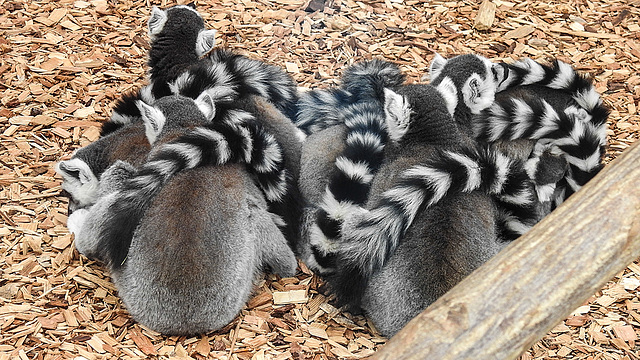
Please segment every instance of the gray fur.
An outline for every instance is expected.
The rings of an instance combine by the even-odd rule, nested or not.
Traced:
[[[176,335],[201,333],[218,329],[231,321],[249,298],[253,285],[263,269],[270,269],[284,276],[293,276],[297,265],[295,258],[284,237],[272,220],[262,194],[241,165],[220,166],[191,169],[178,174],[167,183],[156,197],[144,216],[134,236],[127,260],[122,267],[112,270],[111,274],[121,297],[134,319],[156,331]],[[90,255],[96,252],[89,245],[99,226],[110,198],[108,194],[92,207],[76,238],[77,248]],[[104,177],[101,181],[107,184],[112,180]]]

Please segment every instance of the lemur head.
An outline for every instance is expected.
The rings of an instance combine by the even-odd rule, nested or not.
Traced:
[[[455,101],[456,90],[449,87],[438,88],[425,84],[411,84],[399,88],[395,91],[386,88],[384,104],[386,122],[390,139],[401,146],[418,143],[427,144],[446,144],[451,140],[457,137],[458,131],[450,113],[451,103]]]
[[[488,107],[494,102],[495,94],[501,82],[506,79],[508,72],[507,67],[503,64],[495,64],[483,57],[474,54],[460,55],[447,60],[438,54],[436,54],[430,66],[430,83],[440,89],[448,88],[447,92],[456,94],[449,102],[449,110],[456,120],[460,121],[471,114],[477,114]]]
[[[152,145],[160,138],[171,136],[181,129],[190,128],[201,125],[205,125],[211,122],[215,116],[216,108],[214,98],[210,92],[204,91],[196,100],[180,95],[166,96],[155,101],[153,105],[149,105],[142,101],[138,101],[137,104],[140,110],[145,128],[145,133],[150,144]]]
[[[194,53],[198,56],[202,56],[211,50],[215,44],[215,30],[205,30],[203,19],[195,9],[194,2],[187,5],[177,5],[165,10],[162,10],[154,6],[148,22],[148,28],[153,50],[153,44],[165,48],[169,43],[190,54]],[[151,58],[156,54],[150,53]],[[182,56],[186,54],[177,54]]]
[[[119,160],[125,161],[134,165],[141,164],[145,160],[150,149],[150,145],[145,135],[145,129],[141,121],[124,125],[94,142],[75,151],[70,160],[60,161],[56,166],[57,173],[61,175],[63,179],[62,187],[69,199],[69,213],[81,208],[93,205],[99,196],[99,180],[104,171],[110,166]]]

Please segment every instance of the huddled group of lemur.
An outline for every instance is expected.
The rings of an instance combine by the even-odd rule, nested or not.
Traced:
[[[148,24],[151,41],[148,85],[120,99],[97,141],[79,150],[56,166],[70,199],[68,225],[80,253],[106,263],[124,303],[135,320],[159,332],[169,334],[195,334],[219,329],[233,320],[249,298],[256,280],[266,271],[285,276],[295,275],[298,258],[324,279],[340,304],[367,315],[384,335],[392,335],[456,283],[525,232],[586,183],[601,169],[608,112],[590,81],[559,60],[547,65],[528,59],[510,63],[494,63],[478,55],[462,55],[446,59],[437,54],[429,67],[429,83],[407,84],[397,65],[381,60],[361,61],[344,70],[339,87],[299,92],[294,80],[278,67],[214,47],[215,30],[206,30],[203,19],[190,4],[162,10],[154,7]]]

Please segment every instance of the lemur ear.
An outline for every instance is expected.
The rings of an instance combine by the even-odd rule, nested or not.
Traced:
[[[195,102],[198,107],[208,121],[212,121],[215,115],[215,103],[211,95],[207,92],[203,92],[203,93],[199,95]]]
[[[145,125],[145,133],[150,144],[153,144],[157,138],[158,135],[161,131],[165,125],[166,119],[163,113],[158,109],[146,104],[142,101],[138,100],[136,103],[142,115],[142,118]]]
[[[444,67],[447,62],[447,60],[439,54],[435,52],[435,55],[430,65],[429,74],[429,80],[432,81],[438,77],[442,71]]]
[[[75,182],[81,185],[97,181],[97,178],[86,162],[78,158],[72,158],[72,159],[64,161],[59,162],[56,166],[55,171],[63,177],[64,181]]]
[[[453,116],[458,103],[458,96],[456,87],[452,80],[448,77],[445,77],[436,88],[440,92],[444,99],[449,113]]]
[[[148,28],[150,36],[152,37],[158,34],[162,31],[165,24],[167,20],[167,13],[154,5],[152,9],[151,15],[148,21]]]
[[[63,177],[63,189],[69,193],[71,198],[81,206],[86,206],[94,203],[98,196],[99,180],[86,162],[78,158],[73,158],[69,160],[62,161],[57,164],[55,169],[57,173]]]
[[[477,114],[491,105],[495,98],[495,87],[492,86],[493,82],[492,80],[490,85],[487,81],[483,81],[478,74],[474,73],[466,81],[462,88],[463,99],[466,105],[468,106],[472,113]]]
[[[190,7],[195,10],[196,8],[195,2],[191,2],[186,5],[186,6]]]
[[[384,89],[385,99],[384,106],[385,116],[389,137],[396,142],[400,141],[407,131],[409,126],[411,111],[408,101],[401,95],[387,88]]]
[[[215,36],[217,31],[213,29],[208,30],[204,30],[199,33],[197,38],[196,45],[196,52],[198,56],[204,55],[214,48],[215,44]]]

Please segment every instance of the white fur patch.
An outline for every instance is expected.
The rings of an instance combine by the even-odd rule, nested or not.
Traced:
[[[579,121],[584,122],[589,122],[592,118],[591,116],[584,108],[580,107],[572,106],[568,106],[568,107],[564,109],[564,113],[569,117],[571,117]]]
[[[196,53],[199,57],[207,53],[215,47],[215,36],[217,31],[213,29],[203,30],[199,32],[196,42]]]
[[[445,101],[449,113],[453,116],[458,103],[458,96],[457,89],[453,81],[448,77],[446,77],[438,84],[437,89],[443,97]]]
[[[519,206],[531,204],[534,200],[532,197],[533,194],[527,189],[522,189],[519,193],[512,195],[507,195],[501,194],[499,197],[502,201]]]
[[[327,186],[320,206],[329,216],[331,218],[335,220],[342,221],[355,212],[360,211],[360,206],[356,205],[351,202],[347,201],[337,201]]]
[[[511,161],[508,157],[500,153],[496,153],[495,160],[496,174],[495,172],[494,177],[492,183],[490,187],[490,192],[493,194],[498,194],[503,191],[503,187],[510,173]]]
[[[150,85],[145,86],[140,89],[140,96],[143,101],[148,104],[151,105],[155,102],[155,97],[152,92],[153,87],[151,83]]]
[[[184,143],[169,143],[161,146],[159,150],[164,151],[168,151],[174,153],[179,154],[181,158],[187,160],[186,168],[194,168],[199,164],[202,159],[202,153],[200,149],[196,146],[190,144]]]
[[[539,63],[529,58],[527,58],[522,61],[523,68],[527,69],[528,73],[522,80],[522,84],[525,85],[537,83],[544,79],[546,75],[543,67]]]
[[[73,158],[69,160],[62,161],[57,164],[55,169],[63,178],[62,188],[71,194],[71,195],[81,208],[93,204],[97,201],[99,188],[99,181],[87,163],[78,158]],[[77,171],[77,177],[75,174]]]
[[[568,88],[571,83],[577,75],[571,66],[563,62],[558,61],[558,72],[552,82],[547,86],[554,89],[564,89]]]
[[[484,79],[476,73],[472,73],[465,83],[462,88],[463,99],[466,106],[470,109],[473,114],[478,114],[483,110],[489,107],[494,102],[496,87],[491,77],[488,76]]]
[[[197,128],[192,131],[197,134],[204,137],[217,144],[217,153],[219,158],[218,161],[218,165],[221,165],[227,162],[231,156],[231,152],[229,148],[227,140],[225,139],[223,135],[216,131],[204,128]]]
[[[430,185],[433,189],[433,198],[427,199],[427,205],[431,206],[441,200],[448,191],[451,186],[451,182],[452,182],[450,174],[428,166],[418,165],[410,168],[402,173],[402,177],[413,178],[420,178],[425,184]],[[385,194],[391,191],[392,190],[385,192]]]
[[[339,156],[335,161],[336,167],[349,178],[362,184],[367,184],[371,182],[373,178],[373,175],[370,170],[366,163],[360,162],[355,163],[349,159],[342,156]]]
[[[82,208],[84,209],[78,209],[73,212],[67,219],[67,227],[70,233],[78,235],[84,224],[89,213],[89,210]]]
[[[541,117],[541,126],[532,134],[531,139],[539,139],[549,134],[557,129],[559,125],[560,119],[557,113],[553,107],[548,103],[544,100],[542,100],[544,111]]]
[[[538,199],[541,202],[546,202],[551,201],[557,185],[556,183],[548,183],[550,184],[536,185],[535,184],[535,188]]]
[[[145,133],[150,144],[153,144],[162,130],[166,121],[164,114],[158,109],[154,107],[148,105],[143,102],[138,100],[136,103],[142,115],[142,118],[145,125]]]
[[[150,38],[154,39],[156,35],[158,35],[163,29],[168,17],[166,12],[162,10],[155,6],[153,6],[152,11],[150,17],[148,21],[148,30]]]
[[[268,93],[269,87],[266,81],[268,77],[263,68],[261,68],[260,63],[246,58],[241,58],[236,63],[237,67],[237,71],[241,73],[244,77],[246,82],[248,86],[252,87],[257,90],[260,95],[268,98]]]
[[[489,109],[490,117],[489,115],[487,119],[488,123],[487,129],[489,141],[492,142],[496,141],[502,137],[510,124],[510,120],[506,112],[498,103],[494,103]]]
[[[360,146],[365,147],[376,153],[381,151],[385,148],[379,135],[375,133],[371,132],[367,132],[363,134],[361,133],[350,133],[347,137],[346,142],[347,146],[362,145]]]
[[[113,112],[110,118],[112,122],[120,124],[124,124],[124,125],[133,123],[135,120],[135,118],[129,115],[125,115],[118,112]]]
[[[277,169],[278,164],[282,161],[282,155],[281,150],[274,137],[270,134],[266,134],[265,141],[267,144],[266,148],[262,150],[263,157],[261,163],[255,165],[256,170],[261,173],[266,173],[271,172]]]
[[[431,82],[439,76],[447,62],[447,60],[439,54],[435,53],[430,65],[428,78],[429,78]]]
[[[278,176],[278,181],[275,185],[269,186],[266,188],[262,188],[265,193],[267,200],[272,201],[280,201],[286,193],[287,190],[286,173],[285,171],[281,171]]]
[[[185,88],[192,83],[194,79],[192,75],[188,72],[185,72],[180,75],[172,82],[168,84],[171,92],[173,93],[171,94],[180,94],[181,90]]]
[[[385,110],[387,128],[391,139],[396,142],[400,141],[408,129],[410,121],[410,116],[411,110],[408,101],[402,96],[389,89],[384,88],[385,98],[384,110]]]
[[[598,92],[591,86],[589,89],[583,92],[577,92],[573,97],[580,106],[590,111],[591,111],[598,106],[602,104],[602,100]]]
[[[467,156],[458,153],[447,151],[446,153],[448,157],[464,166],[467,172],[467,181],[465,186],[463,190],[465,192],[470,192],[480,187],[481,183],[481,169],[478,163],[472,159]]]
[[[516,124],[511,138],[519,139],[530,128],[531,124],[531,120],[534,114],[533,110],[526,102],[521,99],[515,98],[510,99],[514,105],[515,117],[512,121]]]

